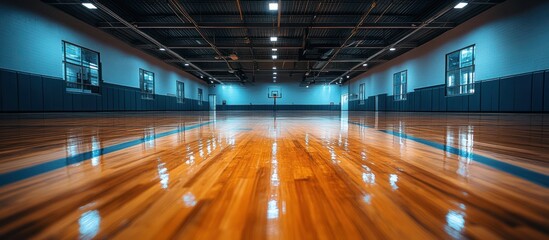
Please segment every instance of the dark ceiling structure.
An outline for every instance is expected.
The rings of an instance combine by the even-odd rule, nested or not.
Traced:
[[[153,56],[193,74],[211,84],[218,84],[230,82],[251,83],[258,81],[299,81],[302,85],[332,83],[339,84],[427,42],[504,0],[449,1],[445,0],[210,0],[83,0],[43,0],[47,3],[144,51]],[[92,10],[82,6],[84,2],[92,3],[98,8]],[[466,7],[459,9],[453,8],[460,2],[468,2]]]

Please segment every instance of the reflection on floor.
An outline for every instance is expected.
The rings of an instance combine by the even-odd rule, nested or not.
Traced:
[[[549,114],[466,114],[339,112],[265,112],[192,112],[132,113],[0,114],[0,235],[1,239],[52,238],[135,238],[142,239],[269,238],[300,239],[416,238],[420,239],[461,238],[518,238],[541,239],[549,236],[549,177]]]

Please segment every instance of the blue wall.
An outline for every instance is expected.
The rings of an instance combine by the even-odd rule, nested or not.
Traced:
[[[435,86],[417,89],[407,95],[407,100],[403,101],[394,101],[392,96],[388,96],[385,94],[378,95],[378,111],[401,111],[442,112],[549,112],[549,71],[534,72],[477,82],[475,86],[475,93],[469,95],[446,97],[444,93],[445,89],[444,85]],[[375,96],[371,96],[362,104],[355,100],[349,103],[349,110],[358,110],[375,111]]]
[[[49,112],[54,111],[58,112],[65,111],[159,111],[182,110],[208,110],[209,106],[207,101],[203,101],[201,105],[194,99],[185,99],[184,103],[177,103],[177,99],[173,97],[161,95],[155,95],[154,100],[147,100],[141,99],[141,94],[140,89],[106,83],[101,87],[101,94],[86,94],[70,93],[65,90],[65,83],[62,79],[26,73],[0,69],[0,112]]]
[[[360,83],[366,83],[366,96],[388,95],[388,99],[392,99],[393,91],[393,74],[403,70],[408,70],[408,100],[391,105],[390,110],[403,111],[431,110],[436,111],[494,111],[511,112],[538,111],[541,97],[544,92],[528,89],[542,86],[540,78],[544,73],[535,73],[549,69],[549,32],[547,28],[549,24],[549,2],[536,0],[529,1],[509,0],[484,12],[429,42],[367,72],[351,80],[348,84],[350,94],[357,94]],[[476,88],[473,96],[460,96],[441,99],[440,96],[444,97],[445,71],[445,60],[446,54],[474,44],[476,48],[475,73]],[[350,109],[364,109],[364,106],[350,106]],[[537,80],[526,80],[535,75]],[[515,75],[525,75],[517,80]],[[493,107],[487,107],[488,102],[492,102]],[[429,103],[428,98],[438,99]],[[490,85],[496,89],[489,89]],[[478,103],[477,98],[483,101]],[[529,111],[528,106],[532,107]]]
[[[210,88],[210,92],[217,95],[217,104],[219,110],[268,110],[272,109],[273,103],[273,99],[268,97],[269,89],[274,90],[279,90],[282,94],[282,98],[277,99],[277,105],[279,110],[334,110],[339,109],[341,87],[337,85],[311,85],[308,89],[304,86],[300,86],[298,82],[266,83],[255,82],[243,85],[235,84],[218,85],[214,88]],[[222,102],[224,99],[227,105],[223,107]]]
[[[169,96],[173,97],[176,93],[176,81],[183,81],[185,85],[185,98],[198,100],[198,87],[203,89],[203,100],[207,101],[208,87],[203,81],[179,69],[138,50],[100,30],[86,24],[65,13],[39,1],[27,0],[0,2],[0,15],[2,19],[0,31],[0,68],[27,75],[40,75],[47,79],[63,79],[62,56],[62,40],[66,41],[100,52],[102,67],[102,78],[104,82],[102,88],[109,89],[113,86],[125,87],[129,89],[139,89],[139,68],[155,72],[155,92],[158,96],[157,100]],[[35,96],[25,95],[31,93],[25,89],[18,89],[17,86],[26,87],[28,82],[35,91],[40,84],[46,88],[53,87],[48,85],[50,81],[36,82],[40,78],[31,78],[27,81],[21,78],[22,85],[11,85],[1,78],[2,84],[11,88],[2,91],[18,92],[21,98],[39,98]],[[104,97],[106,96],[82,96],[86,98]],[[72,93],[67,96],[77,96]]]

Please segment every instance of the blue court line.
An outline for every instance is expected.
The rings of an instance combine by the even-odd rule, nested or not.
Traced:
[[[157,134],[152,137],[142,138],[118,144],[92,151],[82,153],[69,157],[62,158],[54,160],[37,165],[29,167],[6,173],[0,174],[0,187],[12,183],[32,177],[48,172],[68,166],[72,164],[82,162],[91,159],[92,157],[96,157],[124,149],[130,147],[144,143],[153,139],[159,138],[204,126],[212,123],[211,121],[190,126],[187,126],[173,130]]]
[[[507,163],[494,159],[477,154],[439,143],[416,137],[402,133],[396,132],[389,130],[376,130],[382,132],[396,136],[402,138],[408,139],[428,146],[454,154],[463,157],[470,159],[474,161],[488,166],[496,169],[513,175],[531,182],[544,187],[549,187],[549,176],[524,168]],[[371,128],[363,124],[349,121],[349,123],[364,127]]]

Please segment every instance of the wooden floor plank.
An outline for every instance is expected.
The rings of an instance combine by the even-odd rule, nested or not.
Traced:
[[[519,238],[540,239],[549,237],[549,190],[543,184],[475,160],[473,154],[517,167],[529,173],[546,177],[549,172],[549,114],[452,114],[340,112],[265,112],[132,113],[128,114],[99,113],[0,115],[0,172],[1,176],[91,151],[90,158],[64,164],[46,172],[39,172],[0,186],[0,239],[110,238],[121,239],[327,239],[410,238],[426,239],[471,238]],[[119,145],[126,146],[109,152],[101,150]],[[123,145],[137,139],[144,139],[137,144]],[[460,154],[448,152],[448,148],[458,149]],[[186,126],[200,126],[193,129],[181,130]],[[438,148],[424,142],[446,146]]]

